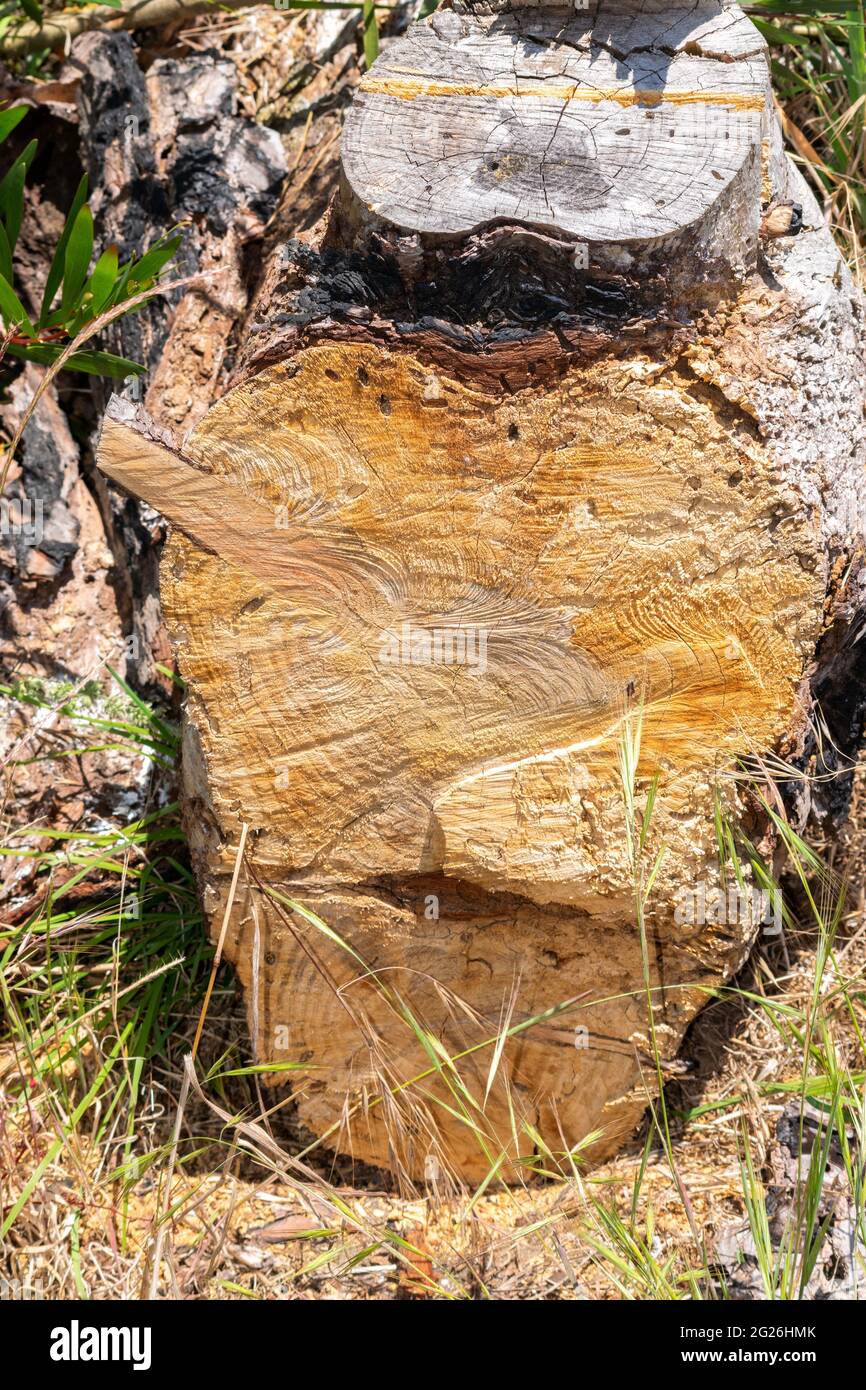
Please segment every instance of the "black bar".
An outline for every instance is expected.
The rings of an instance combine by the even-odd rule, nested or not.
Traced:
[[[373,1365],[373,1326],[382,1335],[369,1299],[362,1302],[367,1311],[358,1322],[345,1306],[307,1296],[295,1299],[213,1301],[47,1302],[7,1300],[0,1307],[5,1347],[26,1346],[28,1366],[50,1383],[78,1372],[100,1380],[105,1369],[112,1375],[134,1373],[137,1382],[147,1375],[187,1373],[205,1385],[204,1377],[267,1373],[260,1357],[287,1355],[294,1344],[307,1360],[317,1346],[320,1372],[354,1360],[358,1369]],[[858,1346],[862,1317],[855,1302],[596,1302],[557,1300],[556,1342],[549,1343],[549,1355],[559,1362],[566,1346],[580,1346],[583,1359],[593,1346],[599,1359],[593,1379],[604,1370],[619,1382],[630,1372],[669,1375],[678,1371],[691,1380],[713,1368],[737,1374],[741,1367],[758,1367],[768,1376],[800,1366],[818,1367],[822,1373],[847,1369],[851,1348]],[[526,1325],[498,1324],[495,1313],[479,1310],[480,1322],[462,1320],[466,1312],[441,1309],[435,1327],[451,1330],[453,1315],[461,1318],[461,1350],[455,1366],[433,1354],[438,1343],[428,1342],[420,1364],[439,1365],[436,1375],[466,1379],[466,1358],[476,1347],[481,1365],[494,1346],[504,1352],[511,1344],[525,1346]],[[423,1336],[431,1335],[429,1299],[404,1300],[404,1312],[387,1316],[385,1333],[404,1330],[403,1318],[418,1316],[406,1304],[426,1304]],[[405,1367],[414,1382],[420,1365],[415,1354]],[[533,1323],[533,1336],[547,1329]]]

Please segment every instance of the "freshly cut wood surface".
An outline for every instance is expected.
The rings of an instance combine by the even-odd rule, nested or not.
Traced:
[[[374,1098],[428,1069],[418,1041],[366,968],[379,973],[452,1054],[488,1041],[468,1066],[476,1084],[513,998],[512,1024],[578,1001],[512,1047],[485,1109],[484,1125],[503,1140],[512,1106],[550,1143],[604,1129],[592,1152],[609,1152],[636,1121],[647,1093],[623,1100],[640,1081],[641,971],[617,764],[626,715],[644,710],[640,785],[661,774],[652,843],[669,846],[658,889],[664,957],[652,960],[653,985],[667,989],[657,1023],[672,1045],[710,983],[732,968],[753,928],[749,920],[703,935],[671,925],[675,890],[707,872],[716,778],[741,752],[769,747],[790,724],[796,686],[819,627],[825,581],[801,557],[816,553],[818,534],[803,516],[771,529],[770,459],[749,431],[731,431],[674,371],[651,376],[624,363],[569,375],[558,392],[526,391],[504,400],[439,375],[416,359],[366,346],[317,346],[253,378],[217,404],[185,443],[186,463],[116,421],[103,434],[102,468],[161,508],[177,527],[163,569],[163,595],[190,690],[190,711],[207,767],[205,822],[253,824],[252,880],[229,951],[257,998],[258,1056],[311,1062],[299,1109],[317,1134],[340,1122],[348,1095],[366,1112],[332,1143],[419,1175],[432,1152],[443,1171],[471,1172],[484,1159],[473,1131],[441,1121],[442,1089],[425,1080],[426,1130],[403,1096],[400,1121]],[[351,954],[305,920],[279,915],[263,886],[301,900],[351,947]],[[210,844],[215,911],[231,846]]]
[[[766,487],[772,464],[755,438],[730,435],[674,374],[647,383],[626,364],[569,377],[557,394],[527,391],[502,401],[438,376],[417,360],[364,345],[306,349],[286,367],[268,369],[218,403],[186,443],[189,456],[227,480],[224,549],[215,557],[177,540],[164,576],[166,601],[184,635],[184,664],[196,695],[219,717],[219,752],[209,783],[216,799],[244,784],[259,815],[258,857],[316,879],[437,870],[544,901],[597,906],[599,891],[627,893],[615,768],[623,715],[643,705],[644,749],[655,765],[677,772],[669,816],[685,846],[693,832],[692,781],[752,745],[765,748],[784,730],[823,600],[823,578],[800,562],[817,541],[805,517],[771,531]],[[173,485],[158,504],[183,528],[206,541],[199,475],[192,469],[189,492]],[[233,536],[240,526],[251,533],[238,554]]]

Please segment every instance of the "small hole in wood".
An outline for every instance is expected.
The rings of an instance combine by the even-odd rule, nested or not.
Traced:
[[[511,423],[508,428],[507,434],[509,440],[514,441],[518,439],[519,435],[519,431],[517,425],[513,423]]]
[[[326,367],[325,371],[325,375],[330,379],[334,381],[339,381],[340,379],[339,374],[332,369]]]
[[[362,386],[367,386],[369,383],[369,375],[366,369],[361,365],[357,370],[357,379]]]
[[[719,172],[715,170],[711,170],[712,174],[717,180],[722,181],[724,176]]]
[[[383,393],[379,398],[379,408],[384,415],[390,415],[392,409],[391,402],[388,396]]]

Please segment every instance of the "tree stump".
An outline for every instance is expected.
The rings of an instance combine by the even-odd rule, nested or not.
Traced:
[[[251,829],[225,946],[246,988],[257,1061],[291,1065],[301,1120],[328,1145],[412,1178],[476,1177],[580,1149],[589,1161],[610,1154],[635,1127],[654,1089],[647,998],[661,1055],[670,1060],[707,993],[737,970],[758,930],[753,912],[696,922],[678,910],[684,894],[727,886],[713,821],[720,784],[730,811],[744,808],[731,773],[744,757],[795,759],[806,744],[827,626],[862,612],[864,405],[862,307],[811,194],[780,149],[763,40],[735,6],[603,0],[586,11],[454,3],[394,40],[362,81],[343,131],[341,188],[319,243],[282,247],[265,272],[234,386],[180,442],[125,406],[108,413],[99,450],[103,472],[166,515],[174,528],[161,568],[163,605],[189,691],[184,774],[187,822],[208,917],[218,935],[243,823]],[[649,864],[664,847],[643,936],[637,925],[620,764],[624,738],[641,723],[637,807],[659,779],[645,852]]]

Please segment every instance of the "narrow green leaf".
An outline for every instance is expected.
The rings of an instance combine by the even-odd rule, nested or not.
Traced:
[[[8,232],[8,219],[4,210],[11,190],[23,189],[24,182],[27,173],[38,148],[38,141],[32,140],[25,148],[9,169],[0,184],[0,213],[7,222]]]
[[[72,227],[66,249],[64,271],[61,309],[71,313],[78,304],[85,283],[93,249],[93,219],[89,208],[86,204],[80,208]]]
[[[799,34],[776,23],[769,23],[753,15],[751,16],[752,22],[764,38],[770,43],[783,45],[788,44],[803,46],[810,41],[810,37],[807,33]]]
[[[171,260],[181,243],[183,237],[179,235],[164,241],[160,240],[151,247],[140,260],[131,262],[127,269],[124,279],[124,291],[131,295],[134,291],[148,286],[160,273],[166,264]]]
[[[26,167],[22,159],[17,159],[0,186],[0,216],[4,223],[10,249],[14,250],[19,234],[23,214]]]
[[[364,58],[365,66],[368,70],[379,56],[379,39],[374,0],[365,0],[362,12]]]
[[[145,369],[138,363],[104,351],[83,351],[75,354],[68,360],[67,369],[83,371],[95,375],[100,375],[115,379],[123,380],[130,375],[141,376]]]
[[[49,313],[55,296],[63,278],[66,249],[71,232],[80,211],[86,201],[88,186],[88,180],[86,175],[80,180],[50,267],[43,295],[39,318],[39,327],[44,327],[46,318]]]
[[[0,273],[10,285],[13,281],[12,254],[5,228],[0,222]]]
[[[100,375],[115,379],[122,380],[131,375],[136,376],[143,374],[141,365],[110,353],[99,351],[83,351],[73,354],[66,364],[67,370],[78,370],[93,375]],[[41,365],[50,365],[56,360],[64,349],[64,344],[48,344],[35,343],[23,345],[10,344],[7,350],[11,355],[23,360],[36,362]]]
[[[112,246],[100,255],[92,273],[84,288],[82,300],[86,301],[90,296],[90,303],[85,302],[81,320],[86,321],[99,315],[106,306],[118,277],[118,256],[116,247]],[[77,331],[82,325],[78,323],[71,333]]]
[[[18,125],[27,113],[28,109],[26,106],[13,106],[0,110],[0,144],[4,141]]]
[[[32,323],[16,293],[5,277],[0,276],[0,314],[7,330],[17,327],[29,336],[33,336],[34,330]],[[13,351],[11,343],[8,350]]]

